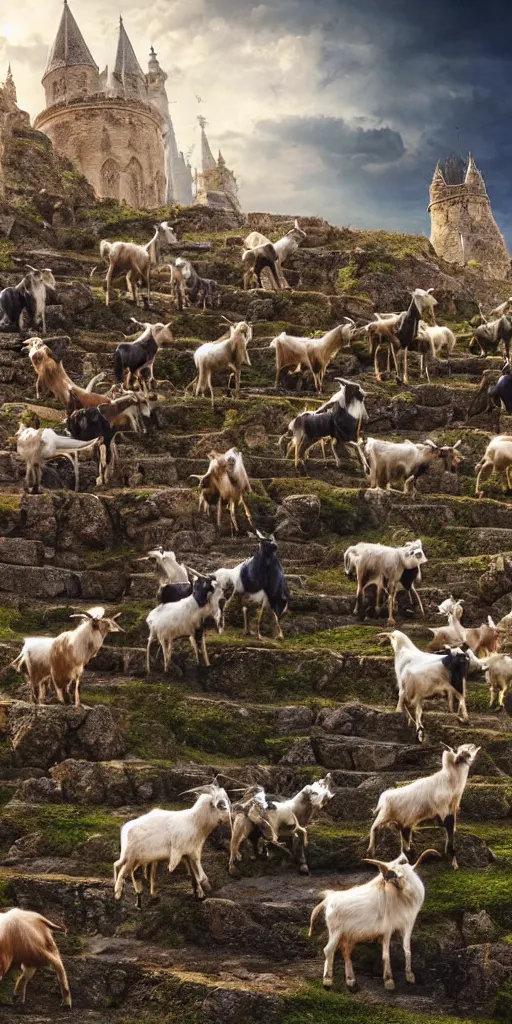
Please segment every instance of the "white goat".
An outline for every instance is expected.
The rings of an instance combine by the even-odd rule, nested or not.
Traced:
[[[141,906],[142,884],[135,879],[134,873],[137,868],[167,860],[169,873],[173,872],[183,859],[191,877],[194,894],[197,899],[204,899],[210,885],[201,863],[202,849],[209,834],[219,825],[230,821],[230,803],[225,790],[214,783],[187,791],[199,794],[192,808],[175,811],[155,809],[144,815],[125,824],[121,829],[120,856],[114,865],[114,894],[118,901],[122,896],[125,878],[130,872],[137,897],[137,907]],[[154,871],[151,875],[152,888],[151,895],[154,896]]]
[[[323,778],[305,786],[294,796],[287,799],[263,796],[261,800],[266,820],[277,837],[282,829],[292,829],[294,836],[299,840],[297,853],[300,874],[308,874],[309,870],[304,853],[307,845],[307,828],[316,810],[323,808],[334,795],[332,788],[332,778],[330,773]],[[243,859],[240,851],[243,843],[251,834],[255,826],[246,817],[244,822],[235,820],[233,826],[228,870],[230,874],[236,873],[235,862]]]
[[[51,677],[50,654],[52,645],[54,641],[54,637],[29,637],[24,639],[23,647],[20,653],[10,666],[17,672],[25,671],[30,687],[30,694],[32,702],[43,704],[46,699],[46,683]]]
[[[78,451],[93,451],[98,445],[100,439],[96,438],[92,441],[82,441],[60,435],[50,428],[38,428],[24,427],[21,423],[16,434],[17,442],[17,453],[26,464],[25,484],[29,493],[38,494],[45,462],[60,456],[66,457],[73,464],[75,476],[75,490],[79,489]]]
[[[373,856],[375,852],[376,831],[392,823],[400,830],[402,849],[411,849],[413,831],[422,821],[439,819],[446,832],[445,853],[451,857],[451,862],[454,869],[458,868],[454,845],[454,837],[457,815],[471,765],[475,760],[481,748],[470,743],[462,745],[455,751],[449,747],[443,752],[441,769],[426,778],[421,778],[398,788],[386,790],[380,795],[376,809],[377,813],[370,831],[368,854]]]
[[[287,289],[290,287],[284,275],[282,268],[287,259],[298,249],[308,235],[299,227],[298,219],[295,219],[293,227],[282,237],[278,241],[271,243],[269,239],[261,233],[257,231],[252,231],[244,240],[244,246],[245,250],[255,249],[269,244],[273,246],[277,256],[276,271],[282,288]]]
[[[75,706],[80,706],[80,682],[85,667],[91,659],[95,657],[102,645],[106,636],[111,632],[124,632],[115,620],[123,613],[119,613],[111,618],[105,618],[105,608],[96,607],[69,617],[83,620],[75,629],[63,632],[54,639],[50,652],[50,666],[52,682],[60,702],[65,703],[65,690],[69,695],[75,683]]]
[[[140,280],[146,285],[145,305],[149,308],[150,298],[150,285],[151,267],[161,263],[161,254],[164,247],[177,243],[178,239],[166,220],[155,226],[154,234],[148,243],[144,245],[124,241],[110,242],[104,239],[100,243],[100,256],[109,263],[106,279],[106,306],[110,304],[110,293],[111,283],[114,277],[126,274],[127,288],[131,290],[133,302],[137,303],[137,286]]]
[[[310,371],[313,377],[314,385],[317,392],[321,392],[327,367],[343,345],[349,344],[354,330],[353,320],[332,329],[319,338],[297,337],[288,334],[284,331],[269,343],[269,347],[275,351],[276,367],[275,387],[279,387],[279,380],[282,370],[287,367],[295,367],[298,373],[302,369]]]
[[[196,663],[199,664],[199,653],[197,640],[200,639],[202,655],[206,666],[210,666],[205,637],[205,623],[208,618],[213,618],[218,629],[221,630],[224,599],[221,585],[213,577],[199,578],[193,583],[193,593],[189,596],[177,601],[160,604],[149,613],[146,619],[149,631],[146,653],[146,669],[150,673],[150,654],[153,641],[157,640],[162,650],[165,673],[172,659],[172,641],[182,637],[188,637],[194,653]]]
[[[495,699],[496,691],[498,695],[498,708],[503,710],[505,698],[512,682],[512,657],[499,653],[495,653],[483,662],[486,673],[486,680],[489,687],[490,695],[490,707],[492,707]]]
[[[451,693],[458,698],[459,706],[458,714],[462,721],[468,721],[466,702],[466,681],[469,669],[470,658],[467,652],[457,647],[437,654],[421,651],[402,631],[394,630],[389,636],[395,657],[395,669],[398,691],[397,712],[404,712],[415,727],[418,741],[422,742],[424,737],[423,714],[423,704],[430,698]]]
[[[383,973],[384,987],[388,990],[395,989],[390,960],[390,941],[395,931],[401,935],[405,957],[406,980],[410,983],[416,982],[411,963],[411,937],[415,922],[424,901],[424,886],[416,871],[424,858],[431,854],[437,855],[437,851],[429,850],[423,852],[414,865],[410,865],[404,853],[391,862],[366,860],[379,868],[379,874],[366,883],[342,891],[328,890],[322,893],[322,902],[315,907],[311,915],[309,935],[313,934],[315,922],[320,913],[324,912],[328,933],[328,942],[324,949],[325,962],[323,976],[323,986],[330,989],[333,984],[333,964],[336,951],[340,946],[344,961],[346,986],[355,991],[356,983],[351,957],[353,949],[360,941],[382,941]]]
[[[187,568],[183,563],[179,563],[174,552],[175,551],[166,550],[161,546],[148,552],[147,556],[138,559],[140,562],[153,561],[155,566],[159,584],[162,586],[168,583],[186,583],[190,580]]]
[[[394,481],[404,480],[404,493],[410,493],[413,498],[416,492],[415,486],[417,477],[426,471],[431,464],[441,456],[440,448],[430,439],[423,443],[414,443],[408,440],[398,443],[388,442],[380,439],[368,438],[365,443],[364,450],[370,468],[370,488],[376,489],[385,488],[389,489]]]
[[[446,348],[446,355],[449,360],[456,345],[456,338],[453,332],[447,327],[436,325],[432,326],[427,324],[421,320],[418,329],[418,338],[421,340],[427,340],[431,342],[433,356],[438,358],[442,351]]]
[[[197,371],[197,376],[189,387],[195,386],[195,395],[205,394],[208,389],[211,396],[212,408],[214,408],[214,394],[212,384],[212,374],[230,370],[235,375],[235,388],[236,398],[240,397],[241,366],[251,366],[247,347],[252,338],[252,325],[243,320],[230,327],[230,333],[228,338],[202,344],[194,353],[194,361]]]
[[[22,994],[21,1003],[25,1004],[27,986],[39,967],[54,966],[59,982],[63,1006],[72,1006],[71,994],[67,977],[60,954],[52,933],[56,931],[66,931],[62,926],[54,923],[38,913],[16,907],[0,913],[0,981],[4,978],[11,966],[21,966],[22,972],[16,981],[14,992],[22,985]]]
[[[388,599],[388,625],[394,625],[393,615],[396,593],[405,571],[418,570],[427,560],[422,547],[422,543],[419,539],[395,548],[385,545],[361,542],[348,548],[344,555],[344,564],[345,572],[348,576],[355,568],[357,580],[357,588],[356,603],[353,614],[358,614],[366,588],[373,583],[377,584],[376,614],[380,614],[383,592],[387,587]],[[423,614],[423,609],[420,601],[419,604]]]
[[[481,461],[476,465],[477,475],[475,487],[475,497],[482,498],[484,493],[480,485],[492,476],[493,470],[497,474],[505,477],[508,489],[512,490],[512,435],[498,435],[493,438],[487,447]]]

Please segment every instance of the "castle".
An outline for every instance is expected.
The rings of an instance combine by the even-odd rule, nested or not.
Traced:
[[[509,275],[511,267],[510,257],[502,235],[495,221],[483,178],[470,153],[467,163],[455,156],[449,157],[445,164],[438,163],[430,187],[431,242],[438,256],[449,262],[465,265],[472,261],[478,263],[486,274],[497,279],[502,279]]]
[[[99,197],[125,201],[134,208],[152,208],[167,204],[190,205],[194,200],[192,169],[177,145],[165,85],[168,76],[160,66],[155,50],[151,47],[147,74],[142,71],[121,17],[114,68],[110,76],[107,66],[102,73],[93,58],[66,0],[63,12],[42,79],[46,101],[45,109],[38,114],[33,127],[48,135],[57,151],[68,157],[90,182]],[[200,147],[203,160],[195,174],[197,201],[220,209],[239,210],[236,181],[219,154],[218,163],[214,160],[202,126]],[[209,154],[206,167],[204,161],[205,148]]]

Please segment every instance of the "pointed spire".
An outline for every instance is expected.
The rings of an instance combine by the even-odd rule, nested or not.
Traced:
[[[471,153],[469,152],[467,168],[464,180],[465,184],[482,193],[486,194],[485,182],[475,163],[474,159]]]
[[[198,121],[201,128],[201,159],[200,170],[203,172],[216,168],[216,162],[214,158],[205,132],[206,120],[203,116],[199,116]]]
[[[139,77],[145,81],[145,76],[135,54],[133,47],[125,29],[122,17],[120,15],[119,24],[119,33],[117,50],[114,71],[114,75],[124,81],[125,75],[131,75]]]
[[[432,184],[434,183],[445,184],[445,182],[441,167],[441,163],[442,162],[438,161],[433,175]]]
[[[6,79],[4,85],[4,91],[14,103],[17,103],[17,93],[15,84],[10,63],[9,62]]]
[[[64,0],[63,12],[54,42],[49,52],[46,68],[43,77],[43,82],[45,77],[53,71],[61,68],[73,66],[88,66],[93,68],[97,71],[99,70],[88,48],[68,5],[67,0]]]

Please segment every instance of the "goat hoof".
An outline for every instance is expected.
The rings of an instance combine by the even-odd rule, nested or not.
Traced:
[[[301,864],[299,868],[299,873],[303,875],[309,875],[309,869],[307,865],[308,864]]]
[[[236,878],[240,877],[240,873],[238,869],[234,866],[236,865],[232,865],[228,867],[228,873],[230,877],[234,877]]]
[[[324,989],[329,990],[332,988],[333,984],[333,980],[331,979],[323,979],[323,985]]]
[[[388,991],[393,991],[395,988],[395,984],[393,980],[389,978],[384,980],[384,988]]]
[[[349,992],[352,993],[356,993],[358,990],[358,985],[355,979],[354,980],[350,982],[346,981],[346,986]]]
[[[416,980],[415,977],[414,973],[411,971],[406,971],[406,981],[411,984],[414,984]]]

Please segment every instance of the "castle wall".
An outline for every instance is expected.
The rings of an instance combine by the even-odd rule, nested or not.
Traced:
[[[90,66],[78,65],[70,67],[57,68],[46,75],[43,80],[47,108],[57,103],[68,102],[74,99],[78,99],[95,94],[99,91],[99,75],[97,69]]]
[[[488,197],[480,190],[476,194],[464,184],[452,186],[435,184],[431,188],[431,203],[429,208],[431,216],[431,242],[437,254],[447,261],[462,265],[472,260],[477,261],[488,275],[501,280],[510,272],[510,258],[502,235],[494,219]]]
[[[158,113],[151,108],[127,101],[99,96],[89,100],[51,107],[37,116],[34,126],[48,135],[57,150],[69,158],[89,180],[99,197],[123,200],[135,208],[160,206],[165,202],[165,169],[162,127]]]

